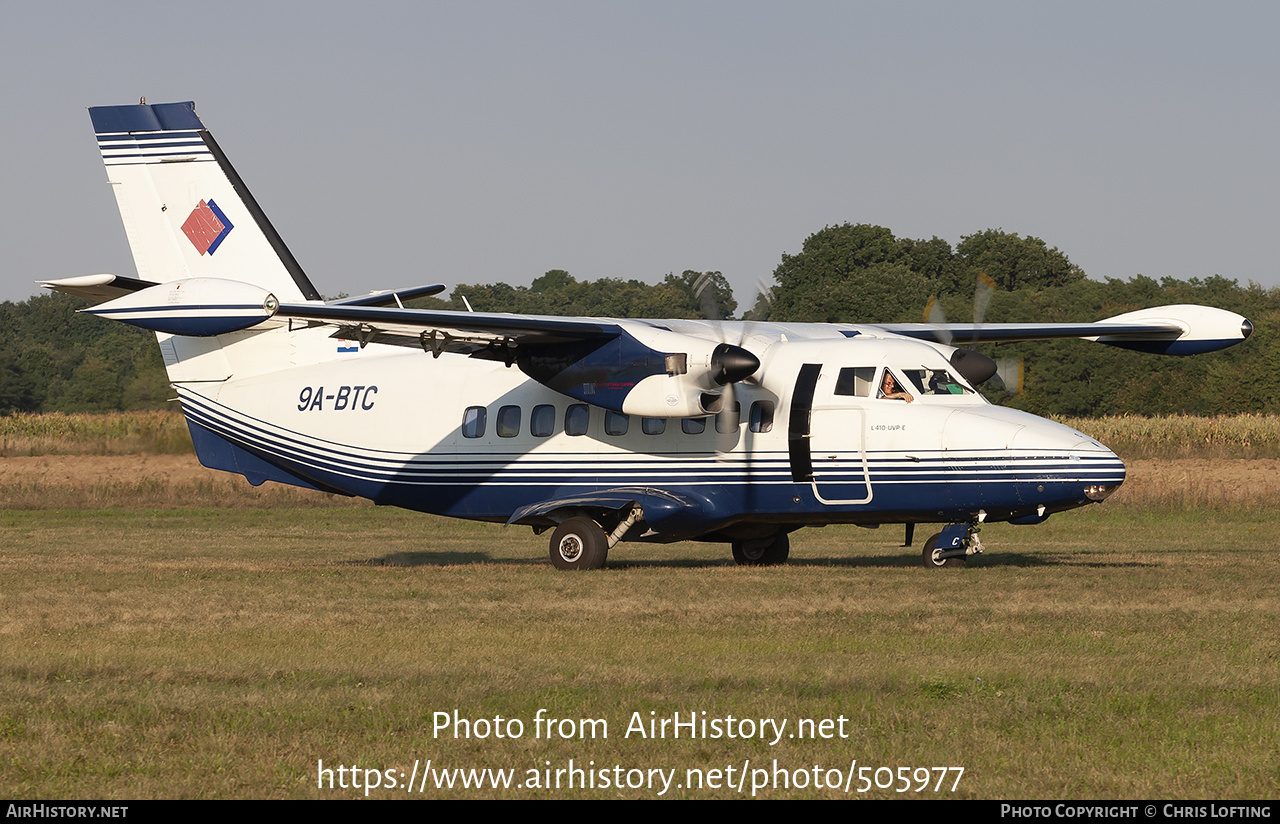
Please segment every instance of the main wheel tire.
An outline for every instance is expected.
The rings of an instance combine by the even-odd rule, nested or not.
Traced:
[[[936,544],[942,533],[937,533],[928,539],[924,546],[922,553],[923,564],[926,568],[935,569],[964,567],[966,559],[962,556],[946,558],[934,558]]]
[[[783,533],[766,539],[759,539],[748,541],[736,541],[732,543],[732,551],[735,562],[739,565],[746,566],[766,566],[781,565],[786,563],[789,555],[789,539],[787,534]]]
[[[596,522],[584,517],[575,517],[565,521],[556,528],[550,540],[550,557],[553,565],[562,570],[581,570],[598,569],[604,567],[607,559],[608,545],[607,538],[603,530]]]

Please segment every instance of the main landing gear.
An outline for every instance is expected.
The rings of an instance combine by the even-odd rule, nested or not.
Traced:
[[[771,566],[785,564],[789,555],[789,537],[785,532],[770,537],[732,542],[732,553],[736,564],[744,566]]]
[[[926,540],[922,554],[923,566],[934,569],[964,567],[967,556],[983,552],[983,546],[978,536],[978,526],[974,524],[953,524]]]
[[[624,517],[620,514],[610,524],[617,524],[612,533],[607,534],[602,526],[592,518],[580,515],[567,518],[555,529],[550,540],[550,559],[555,567],[562,570],[591,570],[603,568],[607,560],[608,550],[621,540],[628,530],[643,518],[643,511],[635,505]]]
[[[602,568],[606,564],[608,549],[608,541],[603,529],[594,521],[585,517],[574,517],[563,522],[554,530],[550,543],[550,558],[555,567],[562,570],[586,570]]]

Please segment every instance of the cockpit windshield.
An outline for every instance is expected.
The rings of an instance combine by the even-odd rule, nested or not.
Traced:
[[[904,369],[897,367],[866,367],[844,367],[839,370],[833,394],[837,396],[871,397],[907,401],[924,396],[972,396],[976,393],[946,368],[924,368]]]
[[[958,379],[945,369],[907,369],[902,371],[915,388],[921,395],[965,395],[974,394],[972,390],[963,385]]]

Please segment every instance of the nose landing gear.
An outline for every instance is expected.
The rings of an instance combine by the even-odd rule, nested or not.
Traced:
[[[922,553],[923,566],[932,569],[963,567],[969,555],[979,554],[984,550],[978,535],[979,526],[975,524],[953,524],[926,540]]]

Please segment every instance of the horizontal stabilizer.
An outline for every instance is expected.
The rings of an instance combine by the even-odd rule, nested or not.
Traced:
[[[43,287],[100,303],[125,296],[158,284],[149,281],[109,274],[98,274],[54,280],[38,281]]]

